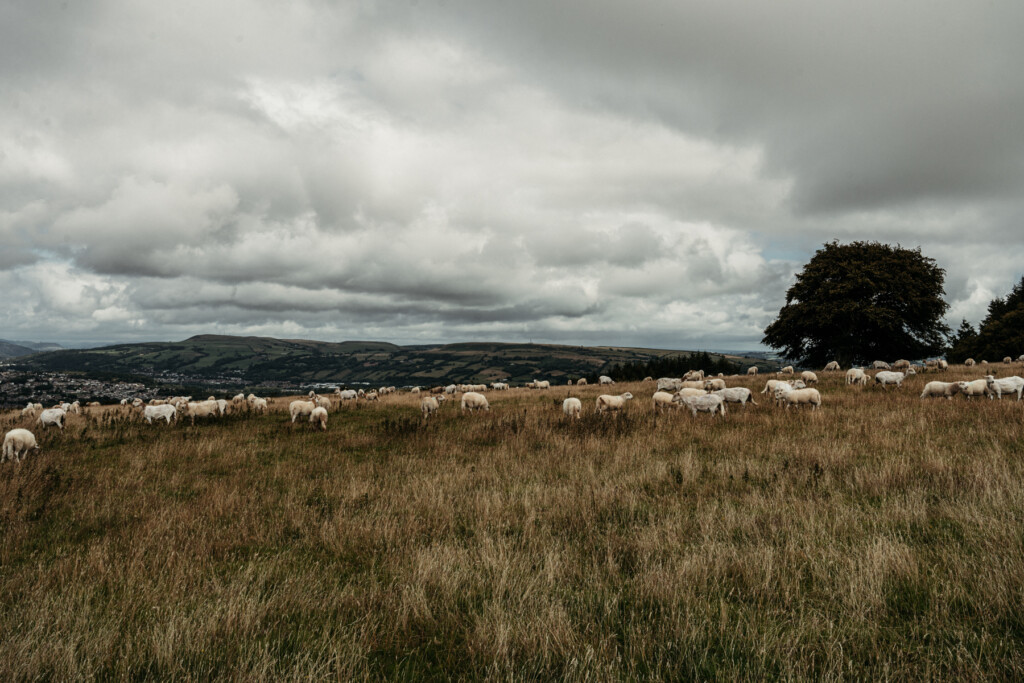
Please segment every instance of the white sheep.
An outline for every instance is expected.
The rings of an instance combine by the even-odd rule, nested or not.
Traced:
[[[327,409],[321,406],[316,406],[310,413],[309,422],[314,424],[314,428],[318,428],[325,432],[327,428],[328,414]]]
[[[294,400],[289,405],[289,412],[291,419],[291,423],[294,423],[298,417],[308,417],[317,406],[311,401]]]
[[[340,390],[336,391],[336,397],[341,401],[351,400],[355,400],[358,398],[358,394],[355,390],[349,389],[344,390]]]
[[[976,361],[972,358],[969,358],[964,361],[964,365],[968,367],[972,367],[972,366],[976,365]]]
[[[576,385],[579,386],[583,386],[587,385],[587,381],[585,378],[581,378],[577,380]]]
[[[145,406],[143,412],[143,417],[148,424],[152,424],[154,419],[164,419],[169,424],[177,418],[177,409],[172,405],[162,405],[158,406]]]
[[[892,370],[904,370],[909,368],[911,364],[909,360],[905,359],[899,359],[892,364]]]
[[[940,371],[946,371],[949,369],[949,365],[948,361],[944,359],[940,359],[938,362],[938,366]]]
[[[367,401],[378,401],[378,392],[374,391],[363,394],[363,399]]]
[[[801,378],[803,382],[807,385],[816,384],[818,381],[818,377],[814,372],[810,371],[802,371],[801,374]]]
[[[246,402],[246,398],[244,393],[237,393],[232,399],[232,404],[238,405]]]
[[[691,396],[677,395],[674,399],[676,402],[688,406],[691,411],[694,418],[696,417],[698,412],[709,412],[713,417],[717,413],[724,418],[726,411],[725,401],[722,397],[716,394],[705,394],[701,396]]]
[[[610,376],[600,375],[598,381],[598,385],[611,385],[615,383]]]
[[[840,371],[841,369],[840,365],[837,361],[833,360],[826,364],[823,370],[824,372]]]
[[[960,392],[969,400],[975,396],[991,395],[993,390],[989,389],[986,379],[980,379],[971,381],[961,381],[957,382]]]
[[[892,371],[879,371],[874,378],[874,382],[881,385],[884,389],[891,385],[895,385],[897,389],[901,387],[902,382],[906,377],[904,373]]]
[[[668,391],[672,392],[677,391],[681,388],[684,381],[682,378],[661,377],[657,381],[656,387],[658,391]]]
[[[1005,356],[1003,360],[1003,363],[1008,365],[1013,363],[1013,359],[1009,356]]]
[[[793,366],[792,365],[786,366],[780,369],[778,374],[788,374],[792,375],[795,371]]]
[[[944,397],[950,400],[959,392],[959,385],[955,382],[949,382],[933,381],[927,383],[924,388],[920,397],[922,399],[934,397]]]
[[[218,408],[220,416],[223,417],[227,412],[228,402],[224,399],[217,399],[216,401]]]
[[[0,455],[0,463],[10,460],[10,461],[20,463],[23,457],[33,450],[40,450],[35,437],[29,430],[19,428],[8,431],[5,435],[2,445],[2,455]]]
[[[1024,392],[1024,379],[1018,376],[1012,376],[1004,378],[996,379],[991,375],[985,377],[986,383],[991,392],[990,397],[991,399],[993,394],[1001,400],[1002,394],[1017,394],[1017,400],[1021,401],[1022,392]]]
[[[268,404],[267,399],[258,397],[251,402],[251,408],[254,412],[259,413],[268,413]]]
[[[596,402],[596,409],[598,413],[609,412],[617,412],[623,408],[627,400],[634,398],[630,392],[626,392],[617,396],[604,394],[597,397]]]
[[[509,385],[505,382],[495,382],[491,384],[491,389],[497,391],[505,391],[509,390]]]
[[[821,396],[817,389],[813,388],[805,388],[803,389],[793,389],[788,392],[784,392],[777,390],[776,396],[784,402],[788,411],[790,406],[795,405],[799,407],[803,405],[812,405],[812,411],[819,409],[821,402]]]
[[[422,397],[420,406],[422,415],[425,420],[438,411],[440,406],[440,401],[435,397]]]
[[[758,373],[758,367],[756,366],[752,366],[747,369],[746,374],[749,375],[757,375]]]
[[[490,409],[487,398],[482,394],[475,392],[467,392],[463,394],[461,402],[461,412],[468,410],[472,412],[479,410],[489,411]]]
[[[785,385],[790,388],[793,388],[785,380],[773,379],[768,379],[761,393],[773,396],[776,388],[781,385]]]
[[[44,428],[52,425],[57,427],[63,431],[64,422],[66,415],[65,411],[59,408],[50,408],[42,411],[37,419],[38,424],[39,422]]]
[[[884,361],[877,360],[872,363],[872,369],[892,370],[890,364]]]
[[[185,403],[184,413],[190,418],[190,423],[194,425],[196,417],[216,417],[220,416],[220,406],[216,399],[212,400],[208,399],[203,401]]]
[[[703,387],[708,392],[720,390],[726,388],[726,384],[724,380],[719,378],[711,378],[706,380],[705,381]]]
[[[674,408],[677,404],[673,401],[674,397],[672,393],[661,391],[656,391],[652,397],[652,404],[654,412],[660,412],[667,408]]]
[[[327,396],[317,395],[312,398],[312,401],[315,403],[317,407],[321,407],[327,410],[332,409],[332,402]]]
[[[579,398],[569,397],[564,400],[562,404],[562,408],[564,415],[571,418],[580,419],[582,410],[582,403]]]
[[[863,369],[857,368],[850,368],[846,374],[846,385],[866,385],[868,381],[869,376],[865,373]]]
[[[704,370],[691,370],[684,374],[683,380],[688,381],[702,381],[705,377]]]
[[[747,401],[755,405],[757,405],[752,396],[752,392],[748,388],[742,387],[734,387],[730,388],[725,388],[711,392],[713,394],[721,397],[726,402],[738,403],[743,405],[745,409]]]
[[[546,380],[536,380],[534,383],[536,389],[550,389],[550,381]]]
[[[36,413],[35,407],[30,403],[27,407],[23,408],[21,412],[21,417],[34,417]]]

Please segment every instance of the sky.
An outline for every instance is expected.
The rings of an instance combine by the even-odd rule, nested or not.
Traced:
[[[797,272],[826,241],[872,240],[918,249],[945,269],[949,324],[980,321],[991,298],[1007,293],[1024,271],[1024,2],[915,2],[681,2],[576,0],[347,2],[319,0],[194,2],[9,0],[0,4],[0,292],[0,337],[78,345],[179,339],[206,333],[340,340],[382,340],[405,344],[487,340],[701,349],[757,349]]]

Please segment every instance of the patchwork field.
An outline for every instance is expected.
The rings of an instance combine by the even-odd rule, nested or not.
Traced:
[[[110,408],[90,416],[72,416],[65,432],[43,431],[12,411],[0,418],[3,429],[32,428],[43,448],[20,465],[0,465],[0,680],[148,679],[211,680],[492,678],[517,679],[1021,679],[1024,673],[1024,401],[919,400],[926,379],[980,378],[982,372],[957,367],[939,376],[916,376],[897,391],[845,386],[842,373],[821,374],[822,410],[782,410],[757,394],[758,406],[730,409],[725,419],[651,412],[652,383],[618,384],[636,397],[618,417],[593,414],[597,387],[491,393],[490,413],[463,415],[451,403],[424,425],[415,396],[406,394],[332,411],[326,433],[288,422],[284,400],[266,417],[241,413],[204,423],[150,426]],[[566,422],[559,405],[570,394],[584,399],[583,420]],[[766,379],[729,379],[759,391]]]

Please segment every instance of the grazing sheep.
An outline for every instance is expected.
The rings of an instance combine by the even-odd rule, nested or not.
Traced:
[[[677,405],[674,401],[674,397],[672,393],[661,391],[656,391],[652,397],[652,405],[654,412],[660,412],[666,408],[673,408]]]
[[[875,369],[891,370],[890,364],[884,361],[877,360],[872,363],[872,368]]]
[[[65,411],[59,408],[50,408],[42,411],[36,421],[46,427],[53,425],[63,430],[64,422],[66,415]]]
[[[148,424],[152,424],[154,419],[164,419],[168,425],[177,418],[177,409],[172,405],[161,405],[157,406],[145,406],[143,412],[143,417]]]
[[[617,412],[623,408],[627,400],[634,398],[630,392],[626,392],[617,396],[604,394],[597,397],[596,402],[596,409],[598,413],[609,412]]]
[[[491,384],[491,389],[497,391],[506,391],[510,389],[508,383],[502,382],[495,382]]]
[[[600,375],[598,381],[598,385],[611,385],[615,383],[610,376]]]
[[[989,364],[987,360],[982,360],[981,363],[981,365],[987,365]]]
[[[349,389],[345,390],[340,390],[336,392],[337,398],[341,401],[352,400],[356,400],[358,397],[358,393],[354,390]]]
[[[730,388],[725,388],[711,392],[713,394],[721,397],[726,402],[738,403],[743,405],[745,409],[747,401],[755,405],[757,405],[752,396],[752,392],[748,389],[744,387],[734,387]]]
[[[227,412],[228,402],[224,399],[217,399],[215,402],[217,403],[219,414],[222,418]]]
[[[776,388],[780,385],[785,385],[791,389],[793,385],[789,385],[785,380],[773,379],[769,379],[766,383],[764,389],[760,393],[762,394],[773,395]]]
[[[949,365],[948,361],[944,359],[940,359],[938,362],[938,366],[940,371],[946,371],[949,369]]]
[[[833,360],[826,364],[823,371],[829,372],[836,371],[840,371],[841,369],[840,365],[837,361]]]
[[[482,394],[475,392],[467,392],[463,394],[461,402],[461,412],[468,410],[472,412],[479,410],[489,411],[490,407],[486,397]]]
[[[436,397],[426,397],[421,400],[421,410],[424,420],[428,419],[430,415],[435,414],[439,409],[440,403]]]
[[[581,378],[577,380],[576,385],[579,386],[583,386],[587,385],[587,381],[585,378]]]
[[[534,388],[539,389],[550,389],[550,381],[546,380],[536,380],[534,383]]]
[[[812,405],[812,411],[819,409],[821,402],[821,396],[817,389],[813,388],[806,388],[802,389],[793,389],[787,392],[777,390],[776,397],[781,399],[785,403],[787,411],[792,404],[800,407],[804,405]]]
[[[374,391],[363,394],[363,399],[367,401],[378,401],[378,392]]]
[[[749,375],[757,375],[758,373],[758,367],[756,366],[752,366],[747,369],[746,374]]]
[[[972,381],[961,381],[957,382],[960,392],[969,400],[975,396],[991,395],[992,391],[988,386],[986,379],[980,379]]]
[[[232,404],[238,405],[246,402],[246,398],[244,393],[239,393],[232,398]]]
[[[327,409],[321,406],[317,406],[310,412],[309,422],[314,424],[314,428],[318,428],[325,432],[327,428],[328,414]]]
[[[901,372],[885,371],[879,371],[874,378],[874,382],[881,385],[885,388],[890,385],[894,384],[897,389],[901,387],[901,383],[905,378],[905,374]]]
[[[1005,356],[1003,360],[1003,363],[1008,365],[1013,363],[1013,359],[1009,356]]]
[[[706,379],[703,386],[704,390],[708,392],[720,390],[726,388],[726,384],[724,380],[719,378]]]
[[[725,401],[722,397],[715,394],[706,394],[702,396],[684,396],[678,395],[674,400],[679,403],[689,407],[695,419],[698,412],[709,412],[713,417],[717,413],[724,418],[726,411]]]
[[[857,368],[850,368],[846,374],[846,385],[859,385],[866,386],[869,376],[865,373],[863,369]]]
[[[34,417],[36,413],[35,407],[31,403],[21,411],[21,417]]]
[[[672,392],[676,391],[682,387],[684,380],[680,378],[674,378],[665,377],[657,379],[657,391],[668,391]]]
[[[683,380],[688,381],[701,381],[705,378],[705,374],[703,370],[691,370],[684,374]]]
[[[0,455],[0,463],[10,460],[11,461],[20,463],[23,457],[33,450],[40,450],[33,433],[28,430],[19,428],[8,431],[5,435],[2,445],[2,455]]]
[[[327,396],[317,395],[312,398],[313,402],[319,407],[329,410],[332,408],[332,402]]]
[[[1017,362],[1019,362],[1024,363],[1024,354],[1023,354],[1017,358]]]
[[[791,366],[786,366],[780,369],[779,373],[777,374],[788,374],[792,375],[795,371],[793,366],[789,365]]]
[[[646,376],[643,380],[643,382],[649,382],[654,381],[652,376]]]
[[[976,363],[976,362],[973,358],[969,358],[964,361],[964,365],[968,367],[973,367]]]
[[[798,389],[806,388],[806,385],[802,379],[796,379],[787,381],[791,387]]]
[[[267,399],[256,397],[251,403],[251,408],[254,412],[264,414],[268,412],[268,404]]]
[[[920,398],[922,399],[934,397],[944,397],[950,400],[959,392],[959,387],[957,382],[949,382],[933,381],[926,384]]]
[[[905,359],[899,359],[892,364],[892,370],[904,370],[910,367],[910,361]]]
[[[212,400],[208,399],[204,401],[194,402],[189,402],[185,405],[184,412],[190,417],[190,424],[194,425],[196,417],[220,417],[220,407],[216,399]]]
[[[802,371],[801,374],[801,378],[803,382],[807,385],[816,384],[818,381],[818,377],[814,372],[810,371]]]
[[[292,423],[294,423],[298,417],[308,417],[317,406],[311,401],[294,400],[289,405],[289,411]]]
[[[562,404],[562,409],[565,416],[572,418],[580,419],[582,410],[582,403],[579,398],[569,397],[564,400]]]
[[[1024,379],[1018,376],[995,379],[991,374],[985,377],[987,385],[991,392],[990,397],[991,399],[993,394],[1001,400],[1002,394],[1017,394],[1017,400],[1021,401],[1022,392],[1024,392]]]

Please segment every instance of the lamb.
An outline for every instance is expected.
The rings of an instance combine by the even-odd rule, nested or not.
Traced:
[[[0,464],[8,460],[20,463],[23,457],[33,450],[40,450],[35,437],[29,430],[19,428],[8,431],[5,435],[2,446],[2,455],[0,455]]]
[[[905,378],[905,374],[901,372],[885,371],[880,371],[874,376],[874,381],[885,388],[891,384],[895,384],[897,389],[901,387],[901,383]]]
[[[190,402],[185,405],[184,412],[190,417],[190,423],[194,425],[196,417],[216,417],[220,416],[220,407],[216,399],[212,400],[208,399],[204,401],[194,402]]]
[[[745,409],[747,401],[755,405],[757,405],[752,396],[752,392],[748,389],[744,387],[734,387],[730,388],[725,388],[711,392],[714,395],[720,396],[726,402],[738,403],[743,405]]]
[[[437,397],[426,397],[421,400],[421,410],[424,420],[428,419],[430,415],[435,414],[439,409],[440,403]]]
[[[143,412],[143,417],[148,424],[152,424],[154,419],[164,419],[168,425],[177,418],[177,410],[173,405],[150,406],[145,406]]]
[[[328,413],[327,409],[321,406],[317,406],[310,412],[309,422],[314,424],[314,428],[318,428],[325,432],[327,428]]]
[[[689,407],[695,419],[698,412],[710,412],[713,418],[716,412],[724,418],[726,411],[725,401],[722,397],[715,394],[706,394],[702,396],[677,396],[674,400],[679,403]]]
[[[836,371],[840,371],[841,367],[837,361],[833,360],[826,364],[823,371],[827,372]]]
[[[850,368],[846,374],[846,384],[849,385],[853,384],[856,385],[866,385],[868,381],[868,376],[863,369],[857,368]]]
[[[803,382],[807,385],[815,384],[818,382],[818,378],[816,374],[811,371],[803,371],[801,374],[801,378]]]
[[[993,394],[1001,400],[1002,394],[1017,394],[1017,400],[1020,401],[1024,390],[1024,379],[1018,376],[1013,376],[999,379],[995,379],[991,374],[985,377],[986,383],[991,392],[990,397],[991,399]]]
[[[681,388],[684,380],[680,378],[674,378],[664,377],[658,379],[656,387],[658,391],[667,391],[674,392]]]
[[[298,417],[308,417],[317,406],[311,401],[294,400],[289,405],[289,411],[291,419],[291,423],[294,423]]]
[[[472,412],[479,410],[489,411],[490,409],[487,399],[484,395],[476,392],[467,392],[463,394],[461,402],[461,412],[468,410]]]
[[[955,382],[949,382],[933,381],[926,384],[920,398],[923,399],[933,397],[944,397],[950,400],[959,392],[959,385]]]
[[[634,398],[630,392],[626,392],[617,396],[604,394],[597,397],[596,402],[596,408],[598,413],[609,412],[617,412],[623,408],[627,400]]]
[[[54,425],[63,431],[64,422],[66,415],[65,411],[59,408],[50,408],[42,411],[36,421],[46,427]]]
[[[703,387],[705,391],[710,392],[720,390],[726,388],[726,384],[724,380],[719,378],[712,378],[705,381]]]
[[[599,385],[611,385],[615,383],[610,376],[600,375],[598,381]]]
[[[564,400],[562,404],[562,409],[565,416],[571,418],[580,419],[582,410],[582,403],[579,398],[569,397]]]
[[[791,364],[790,366],[786,366],[780,369],[779,373],[777,374],[788,374],[792,375],[795,371],[793,366]]]
[[[587,381],[585,378],[581,378],[577,380],[576,385],[579,386],[583,386],[587,385]]]
[[[821,396],[817,389],[811,388],[793,389],[788,392],[782,392],[777,390],[776,396],[784,402],[787,410],[793,405],[800,407],[804,405],[812,405],[812,411],[819,409],[821,402]]]
[[[875,369],[891,370],[890,364],[884,361],[877,360],[872,363],[872,368]]]
[[[961,381],[957,382],[960,391],[969,401],[973,396],[991,395],[992,391],[988,386],[986,379],[980,379],[972,381]]]
[[[757,375],[758,373],[758,367],[756,366],[752,366],[747,369],[746,374],[749,375]]]

